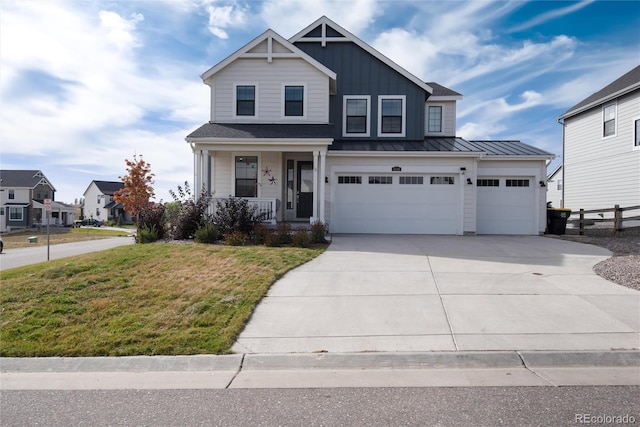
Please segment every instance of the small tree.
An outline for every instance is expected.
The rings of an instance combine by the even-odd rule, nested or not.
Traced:
[[[151,171],[150,164],[144,161],[141,154],[140,156],[134,155],[134,160],[125,159],[127,174],[123,177],[119,177],[124,184],[124,188],[119,190],[114,193],[114,200],[123,205],[125,210],[134,216],[138,227],[140,226],[139,219],[139,214],[148,209],[152,203],[150,199],[154,198],[153,179],[154,175]]]
[[[174,200],[173,205],[168,209],[167,216],[171,225],[172,234],[174,239],[179,240],[183,240],[193,238],[198,228],[207,222],[207,217],[206,213],[211,199],[207,192],[203,189],[200,195],[196,200],[190,189],[188,182],[185,182],[184,187],[178,186],[178,194],[171,190],[168,191]]]

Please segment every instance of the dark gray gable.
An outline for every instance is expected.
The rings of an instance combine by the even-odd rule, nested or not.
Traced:
[[[95,181],[94,179],[93,183],[94,182],[102,194],[109,195],[113,195],[117,191],[125,187],[123,182],[107,181]]]
[[[29,188],[33,188],[42,183],[50,187],[55,190],[48,180],[40,170],[0,170],[1,187]]]
[[[564,113],[562,114],[561,118],[569,117],[579,112],[584,108],[590,105],[597,106],[599,102],[602,103],[607,101],[615,94],[640,83],[640,65],[639,65],[600,90],[594,93],[569,109]]]

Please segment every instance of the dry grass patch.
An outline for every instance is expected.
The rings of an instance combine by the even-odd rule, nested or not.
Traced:
[[[49,240],[51,244],[69,243],[81,241],[94,240],[122,236],[128,236],[129,233],[122,231],[93,228],[76,228],[70,229],[66,228],[61,230],[56,230],[50,231]],[[46,228],[43,229],[3,235],[4,249],[11,249],[35,246],[42,246],[47,244]],[[38,239],[38,243],[30,243],[27,238],[35,235]]]
[[[134,245],[42,264],[3,271],[0,283],[1,324],[0,355],[5,356],[96,356],[227,353],[256,306],[271,284],[289,270],[319,255],[324,248],[303,249],[299,248],[233,247],[209,245],[177,245],[160,243],[148,245]]]

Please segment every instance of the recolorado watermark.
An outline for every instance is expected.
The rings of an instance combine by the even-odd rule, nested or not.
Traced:
[[[582,413],[580,414],[575,414],[575,423],[578,424],[592,425],[607,424],[617,424],[621,425],[628,424],[635,424],[636,420],[635,416],[629,414],[621,415],[597,414]]]

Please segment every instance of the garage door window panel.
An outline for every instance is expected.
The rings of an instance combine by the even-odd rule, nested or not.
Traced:
[[[393,183],[392,176],[370,176],[368,180],[369,184],[391,184]]]
[[[435,185],[451,185],[455,184],[455,178],[451,176],[434,176],[430,178],[430,184]]]
[[[506,187],[529,187],[529,179],[506,179]]]
[[[422,176],[401,176],[399,179],[399,184],[404,185],[421,185],[425,182]]]
[[[360,176],[339,176],[338,179],[338,184],[361,184],[362,182],[362,177]]]
[[[477,186],[480,187],[499,187],[499,179],[478,179],[477,182]]]

